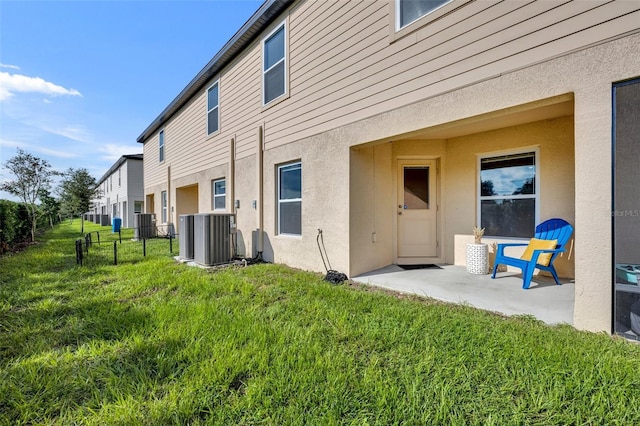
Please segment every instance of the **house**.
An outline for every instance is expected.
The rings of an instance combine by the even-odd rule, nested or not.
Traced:
[[[611,332],[627,326],[640,296],[632,284],[614,281],[618,264],[640,264],[638,218],[617,212],[638,212],[638,111],[640,107],[640,1],[518,1],[496,2],[464,0],[404,1],[353,1],[267,0],[245,24],[142,133],[137,140],[143,144],[146,208],[162,223],[177,223],[179,215],[220,211],[237,214],[238,253],[310,270],[324,271],[316,240],[320,228],[333,268],[353,276],[392,264],[429,263],[465,264],[464,249],[475,225],[486,228],[484,242],[529,241],[536,223],[552,217],[563,217],[576,228],[569,252],[555,262],[560,276],[575,280],[574,326],[580,329]],[[614,198],[614,184],[629,192]]]
[[[99,190],[99,196],[92,201],[92,208],[90,213],[97,214],[109,215],[112,220],[116,216],[122,220],[121,226],[125,228],[134,226],[134,213],[144,213],[143,158],[143,154],[122,155],[96,183]]]

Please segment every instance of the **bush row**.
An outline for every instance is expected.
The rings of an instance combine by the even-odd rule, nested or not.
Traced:
[[[27,207],[23,203],[19,203],[7,200],[0,200],[0,255],[14,249],[19,245],[30,240],[30,225]],[[38,219],[38,229],[44,229],[48,224],[48,219],[41,214]]]

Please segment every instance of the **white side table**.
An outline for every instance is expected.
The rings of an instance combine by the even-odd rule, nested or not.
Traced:
[[[466,257],[466,269],[468,273],[477,274],[487,274],[489,270],[488,253],[488,245],[484,243],[477,244],[473,243],[467,244],[465,253]]]

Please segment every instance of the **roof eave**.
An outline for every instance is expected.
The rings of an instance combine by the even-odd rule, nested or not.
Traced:
[[[161,113],[143,132],[137,139],[138,143],[143,143],[154,133],[158,130],[174,115],[196,94],[204,87],[207,82],[217,74],[248,46],[255,40],[258,35],[276,19],[286,8],[296,0],[266,0],[261,6],[208,63]]]

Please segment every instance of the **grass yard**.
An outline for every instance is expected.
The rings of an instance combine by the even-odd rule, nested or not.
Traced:
[[[166,253],[115,265],[76,267],[73,240],[79,236],[79,221],[48,233],[40,244],[23,253],[0,259],[0,425],[41,424],[124,424],[319,425],[468,424],[497,425],[608,424],[631,425],[640,423],[640,345],[602,334],[581,333],[567,326],[549,327],[529,318],[505,318],[467,307],[390,294],[355,285],[331,286],[320,275],[267,264],[211,272],[178,264]]]

